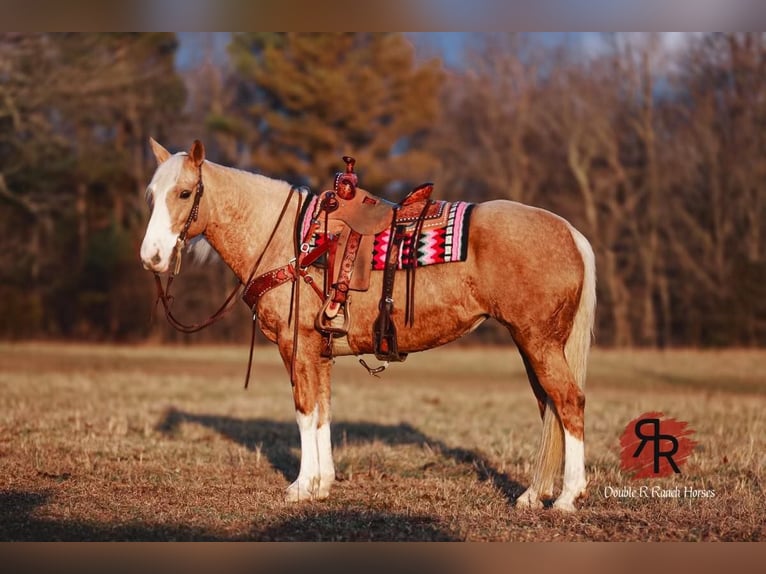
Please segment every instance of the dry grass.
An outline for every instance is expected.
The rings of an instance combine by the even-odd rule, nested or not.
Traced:
[[[0,540],[764,540],[766,508],[763,492],[766,445],[766,351],[593,353],[587,392],[587,464],[591,493],[576,515],[516,510],[511,504],[528,482],[540,422],[518,355],[512,350],[447,348],[411,356],[404,365],[392,367],[380,380],[369,377],[352,359],[338,360],[334,381],[334,446],[339,480],[329,501],[292,505],[282,502],[283,490],[298,473],[298,436],[287,379],[274,348],[258,349],[251,390],[242,391],[246,350],[239,348],[77,346],[40,344],[0,345]],[[690,423],[699,444],[681,476],[642,483],[716,490],[715,499],[605,499],[604,487],[632,484],[618,469],[618,438],[628,421],[647,410],[659,410]]]

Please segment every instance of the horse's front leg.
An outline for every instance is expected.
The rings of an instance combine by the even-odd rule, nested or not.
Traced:
[[[335,473],[332,455],[330,427],[331,414],[330,403],[330,383],[331,361],[320,357],[319,351],[309,342],[304,339],[299,342],[293,377],[293,395],[297,421],[300,434],[301,454],[299,476],[288,488],[285,497],[287,501],[296,501],[327,498],[335,478]],[[292,341],[280,348],[283,359],[289,371],[291,366]]]

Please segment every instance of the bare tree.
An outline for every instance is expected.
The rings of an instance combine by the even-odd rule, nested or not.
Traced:
[[[564,147],[567,167],[573,176],[580,198],[584,231],[591,241],[597,256],[602,292],[611,320],[611,343],[618,346],[631,346],[634,342],[631,320],[631,296],[627,279],[633,261],[626,255],[625,242],[630,219],[634,214],[638,197],[631,193],[632,181],[623,164],[621,150],[624,133],[621,124],[622,104],[611,75],[613,69],[609,60],[601,59],[587,63],[561,62],[552,77],[546,122],[550,132]]]
[[[521,33],[482,36],[478,46],[468,54],[466,73],[452,76],[445,91],[445,111],[443,124],[433,138],[432,147],[441,159],[441,170],[439,176],[440,190],[459,195],[468,192],[480,197],[502,197],[526,203],[534,203],[537,199],[542,173],[540,162],[535,160],[533,151],[536,117],[539,112],[536,98],[540,77],[541,49]]]
[[[675,80],[683,97],[676,111],[679,145],[675,150],[677,193],[673,197],[674,225],[668,230],[673,251],[684,272],[694,281],[694,290],[686,284],[687,298],[696,303],[699,309],[689,309],[698,327],[697,337],[706,344],[743,343],[752,344],[761,339],[766,329],[766,312],[759,294],[766,271],[763,258],[764,242],[762,227],[766,215],[764,197],[766,138],[763,128],[766,117],[766,41],[763,33],[705,35],[694,40],[684,55],[683,65]]]

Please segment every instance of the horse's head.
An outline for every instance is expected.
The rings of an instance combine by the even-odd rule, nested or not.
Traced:
[[[199,206],[199,213],[195,220],[189,219],[191,213],[205,155],[204,145],[196,139],[189,153],[178,153],[174,155],[153,139],[150,139],[151,146],[158,163],[158,167],[147,189],[146,197],[152,211],[140,252],[141,259],[145,268],[157,272],[164,272],[168,270],[178,238],[187,222],[191,222],[184,240],[188,240],[204,231],[207,217],[202,201]]]

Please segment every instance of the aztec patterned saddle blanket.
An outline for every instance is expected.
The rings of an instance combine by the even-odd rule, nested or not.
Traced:
[[[470,216],[475,205],[467,202],[432,201],[425,215],[416,241],[413,236],[416,232],[416,223],[420,214],[419,210],[400,210],[397,216],[396,226],[400,226],[403,236],[396,237],[403,242],[397,258],[397,269],[401,270],[416,267],[445,263],[465,261],[467,257]],[[361,250],[358,256],[369,270],[385,270],[387,256],[392,238],[391,227],[386,228],[372,235],[367,247],[370,247],[369,254]],[[300,234],[302,238],[308,233],[312,214],[316,208],[320,196],[314,196],[305,208]],[[321,234],[314,234],[309,244],[312,250],[323,240]],[[343,236],[343,226],[331,224],[329,231]]]

